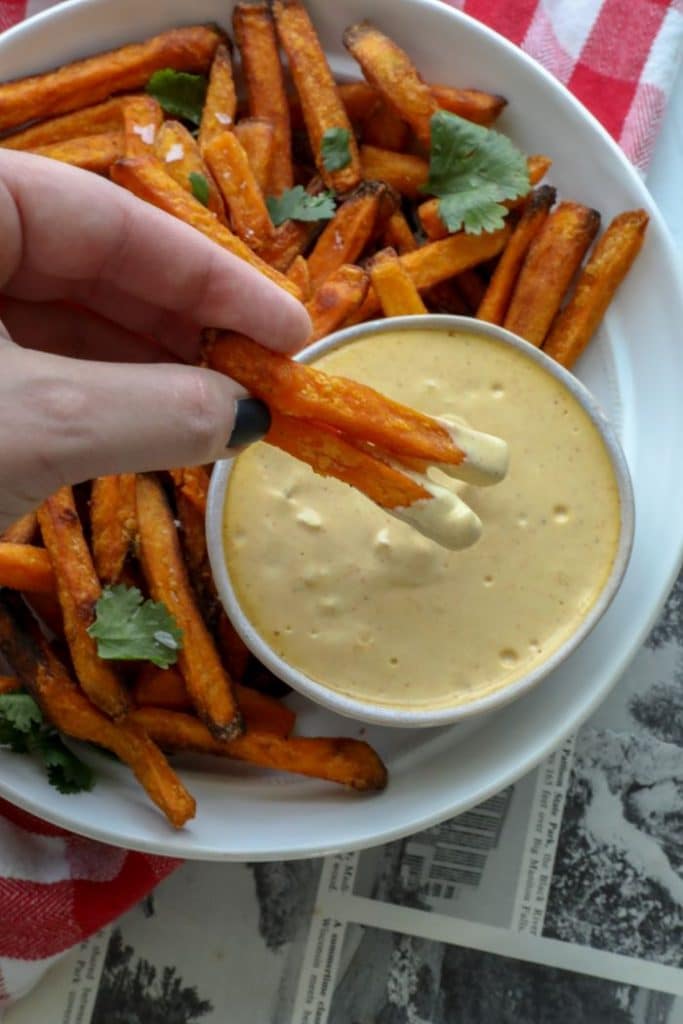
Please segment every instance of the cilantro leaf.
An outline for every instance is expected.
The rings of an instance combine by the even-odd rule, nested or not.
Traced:
[[[289,219],[308,222],[331,219],[335,212],[335,207],[333,194],[327,191],[314,195],[308,194],[302,185],[298,185],[290,189],[286,190],[279,196],[268,196],[265,201],[273,224],[277,227]]]
[[[148,600],[144,601],[141,593],[137,588],[118,585],[105,588],[96,605],[96,620],[88,629],[88,633],[97,640],[99,658],[107,660],[148,660],[163,669],[175,664],[178,652],[182,646],[182,632],[164,604]]]
[[[351,161],[350,142],[351,134],[348,129],[339,127],[326,128],[321,143],[321,153],[323,165],[327,171],[335,171],[345,168]]]
[[[95,779],[90,768],[69,750],[54,727],[45,722],[39,707],[30,695],[21,692],[0,695],[0,745],[7,746],[15,753],[32,753],[38,755],[44,764],[49,782],[62,793],[75,793],[92,789]]]
[[[472,123],[454,114],[441,110],[431,117],[431,142],[429,176],[421,191],[440,197],[439,215],[451,233],[463,227],[467,233],[476,234],[502,227],[507,211],[502,202],[525,194],[530,186],[526,158],[507,137],[498,132]]]
[[[209,186],[206,177],[200,172],[194,171],[189,174],[189,179],[194,197],[205,206],[208,207],[209,199]]]
[[[147,92],[158,101],[164,111],[173,115],[178,116],[194,124],[199,125],[208,87],[207,78],[203,75],[176,71],[171,68],[166,68],[154,72],[147,83]]]

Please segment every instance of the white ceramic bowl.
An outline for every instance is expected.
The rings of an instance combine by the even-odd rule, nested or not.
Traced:
[[[222,602],[235,627],[253,654],[278,677],[300,693],[336,713],[376,725],[409,728],[445,726],[475,715],[489,712],[523,695],[564,662],[600,620],[616,594],[628,565],[634,534],[634,498],[628,467],[612,426],[589,391],[576,377],[533,346],[506,330],[468,317],[436,315],[391,318],[358,325],[335,333],[300,352],[296,358],[301,363],[311,363],[324,354],[350,343],[390,331],[410,330],[459,331],[495,339],[514,348],[557,380],[581,406],[597,429],[607,452],[617,481],[620,506],[620,533],[613,566],[597,599],[571,635],[539,665],[514,682],[478,699],[436,709],[402,709],[353,698],[335,691],[296,668],[275,652],[254,626],[240,605],[225,556],[223,522],[226,496],[235,460],[227,460],[215,465],[208,498],[207,529],[209,552],[213,573]]]

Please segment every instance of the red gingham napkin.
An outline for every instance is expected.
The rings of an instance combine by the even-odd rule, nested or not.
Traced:
[[[645,171],[681,55],[683,36],[683,10],[680,0],[452,0],[451,5],[467,12],[508,37],[555,74],[599,118],[638,168]],[[60,953],[97,931],[145,895],[179,863],[174,860],[128,852],[84,839],[46,824],[0,801],[0,1008],[26,992]],[[0,32],[23,18],[51,6],[53,0],[0,0]]]

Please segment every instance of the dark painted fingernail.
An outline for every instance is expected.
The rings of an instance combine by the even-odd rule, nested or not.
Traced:
[[[228,448],[239,448],[264,438],[270,427],[271,421],[269,409],[261,400],[253,398],[236,399],[235,408],[235,418],[233,430],[227,445]]]

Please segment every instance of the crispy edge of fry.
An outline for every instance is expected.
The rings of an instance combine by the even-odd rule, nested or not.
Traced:
[[[459,465],[465,455],[456,445],[447,429],[436,419],[394,401],[367,386],[340,376],[333,376],[264,348],[245,336],[228,332],[218,336],[208,355],[211,368],[227,374],[270,405],[271,411],[324,426],[331,431],[374,444],[384,452],[400,457],[419,458],[431,462]]]
[[[290,71],[299,97],[309,139],[318,171],[328,187],[342,193],[353,189],[362,179],[358,149],[351,124],[339,94],[324,52],[308,14],[300,0],[272,0],[271,6],[280,42],[287,56]],[[326,130],[339,128],[348,132],[349,164],[337,170],[328,171],[324,164],[321,147]]]
[[[158,480],[150,475],[138,475],[137,480],[137,494],[139,537],[139,559],[152,596],[165,604],[183,634],[183,644],[178,656],[178,662],[196,711],[214,734],[222,738],[230,738],[241,730],[242,722],[229,675],[223,666],[213,640],[198,609],[181,552],[177,531],[171,510]]]
[[[463,271],[498,255],[504,247],[511,231],[508,225],[495,232],[470,235],[461,232],[424,245],[399,257],[402,264],[413,279],[418,291],[422,292],[446,281]],[[380,309],[379,301],[373,287],[371,287],[362,306],[347,322],[345,326],[371,319]]]
[[[389,218],[385,227],[383,239],[385,246],[395,249],[400,256],[418,248],[418,243],[402,211],[398,208]]]
[[[30,150],[43,146],[67,141],[71,139],[113,132],[118,133],[123,131],[123,109],[126,97],[117,97],[98,104],[41,122],[26,129],[0,138],[0,148],[23,150]]]
[[[564,309],[559,313],[542,348],[547,354],[567,368],[571,368],[587,346],[600,323],[609,304],[642,247],[649,218],[643,209],[621,212],[614,218],[596,244],[578,280],[573,294]]]
[[[236,234],[253,250],[258,253],[272,236],[274,229],[264,198],[246,153],[237,136],[232,132],[225,131],[213,136],[203,149],[204,158],[215,179],[229,213],[231,225]]]
[[[279,195],[293,186],[294,180],[291,149],[291,134],[290,115],[274,22],[266,3],[250,4],[236,4],[233,16],[233,28],[236,41],[240,50],[249,103],[249,110],[252,118],[266,118],[271,125],[273,133],[272,159],[267,183],[261,186],[265,194]]]
[[[175,751],[190,751],[228,757],[272,769],[291,772],[342,784],[359,791],[377,791],[385,788],[387,781],[387,771],[382,761],[373,749],[363,741],[341,738],[280,737],[272,734],[249,732],[229,742],[218,742],[199,721],[182,713],[152,708],[139,708],[131,714],[132,719],[137,722],[164,748]]]
[[[271,186],[271,181],[274,158],[275,134],[272,122],[264,118],[253,117],[240,120],[235,126],[234,133],[244,150],[259,188],[264,196],[275,193],[275,188]]]
[[[127,692],[112,665],[99,658],[96,640],[88,634],[87,629],[95,620],[95,605],[103,592],[84,536],[71,487],[63,487],[44,502],[37,512],[42,535],[55,575],[57,594],[62,611],[65,635],[76,675],[85,693],[92,703],[112,718],[122,718],[128,708]]]
[[[381,306],[383,314],[388,317],[395,316],[426,314],[428,311],[412,279],[401,263],[394,249],[384,248],[373,257],[369,265],[370,277]]]
[[[205,72],[222,37],[214,26],[198,25],[169,30],[139,43],[131,44],[69,64],[47,73],[0,84],[0,131],[24,124],[32,120],[70,112],[106,99],[114,93],[137,89],[145,85],[153,72],[168,67],[180,71]]]
[[[439,109],[428,84],[421,77],[407,53],[392,40],[367,21],[363,21],[347,28],[343,35],[343,43],[362,68],[365,78],[377,89],[385,103],[403,120],[408,123],[421,143],[429,147],[431,127],[431,117]]]
[[[265,262],[223,224],[206,208],[167,174],[163,165],[153,157],[117,160],[111,169],[112,179],[139,197],[196,228],[212,240],[248,263],[286,291],[298,298],[298,290],[285,276]]]
[[[306,302],[311,298],[311,286],[310,275],[307,260],[300,254],[295,257],[285,275],[296,284],[300,291],[303,301]]]
[[[420,187],[426,182],[428,175],[428,162],[421,157],[408,153],[399,153],[367,145],[360,145],[360,158],[362,174],[365,180],[373,180],[385,182],[401,194],[412,199],[420,198]]]
[[[0,594],[0,647],[22,683],[32,695],[49,721],[61,732],[76,739],[95,743],[112,751],[129,766],[149,796],[175,827],[180,828],[195,814],[197,806],[159,748],[140,725],[127,718],[115,724],[95,707],[79,689],[19,600]]]
[[[155,143],[154,154],[163,166],[167,174],[183,187],[186,192],[193,195],[190,174],[195,173],[203,175],[207,182],[209,193],[208,208],[223,225],[227,224],[226,212],[223,200],[214,178],[202,157],[195,139],[183,124],[175,120],[166,120],[159,129]]]
[[[29,512],[22,516],[8,527],[0,536],[0,543],[32,544],[38,529],[37,516],[36,512]]]
[[[308,258],[310,282],[313,293],[333,273],[343,265],[354,263],[372,238],[379,211],[381,195],[387,190],[382,182],[364,182],[345,199],[336,211],[334,216],[325,226]]]
[[[514,287],[525,256],[531,243],[542,227],[556,199],[556,190],[550,186],[542,186],[532,192],[506,246],[501,255],[476,313],[477,318],[498,325],[503,323]]]
[[[367,272],[354,264],[344,264],[336,270],[319,285],[306,305],[312,324],[312,331],[309,341],[315,341],[330,334],[344,323],[361,305],[368,291],[369,279]]]
[[[559,204],[548,217],[529,247],[513,291],[503,326],[538,347],[542,345],[569,286],[599,228],[600,216],[598,212],[577,203],[565,201]]]
[[[133,547],[137,535],[136,487],[134,474],[120,474],[93,479],[90,501],[91,544],[95,570],[102,584],[108,585],[120,582],[127,556]]]
[[[43,548],[28,544],[3,541],[0,545],[0,586],[22,591],[41,593],[55,593],[56,581],[48,553]]]
[[[199,129],[198,141],[200,152],[204,155],[206,146],[218,135],[224,134],[233,125],[237,108],[237,101],[230,50],[226,43],[221,43],[216,49],[211,66],[207,92]]]
[[[141,670],[134,682],[132,689],[133,702],[138,706],[149,706],[165,708],[168,710],[191,711],[192,704],[182,675],[176,667],[163,670],[151,664],[146,664]],[[277,700],[262,694],[246,686],[235,684],[235,692],[248,729],[288,736],[294,727],[296,717],[294,712]]]
[[[163,122],[164,116],[162,109],[157,100],[150,96],[142,94],[127,98],[123,106],[123,115],[125,142],[124,149],[126,157],[134,157],[138,155],[153,154],[156,137]]]
[[[433,198],[423,202],[418,206],[417,213],[422,228],[429,239],[433,241],[446,237],[449,233],[448,228],[441,219],[439,212],[439,199]],[[552,164],[552,159],[540,153],[527,157],[527,164],[530,186],[535,186],[545,175]],[[526,203],[529,193],[514,200],[507,201],[502,204],[509,210],[515,210]]]
[[[111,132],[71,139],[35,148],[32,152],[37,155],[62,162],[98,174],[108,174],[113,163],[124,155],[125,137],[123,133]]]
[[[431,84],[430,88],[434,99],[440,109],[444,109],[465,119],[481,125],[488,126],[494,123],[507,105],[507,100],[502,96],[478,90],[455,88],[447,85]]]

